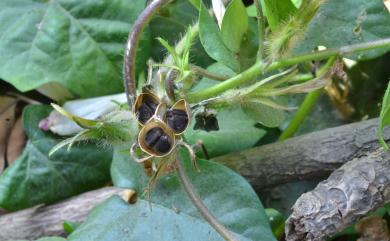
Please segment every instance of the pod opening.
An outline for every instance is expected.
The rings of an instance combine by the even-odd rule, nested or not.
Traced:
[[[147,132],[145,136],[145,143],[148,147],[149,148],[155,151],[160,155],[168,154],[171,149],[173,144],[171,138],[165,133],[164,132],[162,128],[158,127],[154,127],[148,131]]]

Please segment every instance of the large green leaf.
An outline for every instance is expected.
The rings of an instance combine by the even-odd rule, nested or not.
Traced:
[[[317,46],[321,45],[330,48],[335,48],[347,45],[371,41],[390,37],[390,15],[386,9],[382,0],[345,0],[341,1],[335,0],[329,0],[322,5],[314,18],[309,25],[307,32],[305,33],[303,41],[300,42],[294,52],[297,54],[310,52]],[[350,58],[361,59],[373,58],[383,54],[390,49],[387,48],[374,50],[349,56]]]
[[[224,240],[209,226],[205,222],[182,213],[176,213],[173,209],[154,204],[152,211],[145,200],[139,200],[136,204],[130,205],[117,196],[114,196],[98,206],[94,209],[84,224],[68,237],[68,241],[130,241],[151,240],[174,241],[197,241],[201,240],[220,241]],[[250,241],[239,235],[235,234],[236,237],[243,241]]]
[[[74,146],[69,153],[65,148],[60,150],[49,158],[48,153],[61,139],[48,132],[44,132],[38,128],[39,121],[49,115],[52,110],[49,106],[29,106],[25,108],[23,115],[23,122],[24,128],[29,139],[24,151],[17,161],[3,172],[0,177],[0,206],[11,211],[25,208],[42,203],[51,203],[82,192],[102,186],[110,180],[109,173],[109,169],[112,157],[112,151],[107,148],[103,148],[97,149],[95,143]]]
[[[264,14],[266,17],[268,21],[268,23],[272,31],[275,31],[278,27],[281,24],[288,19],[288,17],[295,13],[297,9],[291,0],[276,0],[278,1],[272,0],[256,0],[259,1],[262,5]]]
[[[282,124],[285,118],[285,115],[283,110],[276,109],[266,105],[259,102],[248,102],[242,105],[243,110],[247,116],[256,121],[267,127],[277,127]]]
[[[186,140],[190,143],[195,143],[199,140],[202,140],[211,158],[212,157],[217,156],[241,150],[253,147],[266,133],[263,129],[256,127],[256,122],[250,118],[249,119],[238,105],[233,107],[219,111],[216,116],[219,124],[219,130],[207,131],[199,129],[194,130],[195,120],[190,127],[185,133]]]
[[[221,36],[223,41],[230,50],[234,53],[238,53],[240,49],[241,43],[243,39],[244,34],[248,31],[248,17],[246,9],[244,5],[241,0],[232,0],[228,6],[224,15],[221,28]]]
[[[216,216],[218,220],[234,232],[243,236],[251,240],[259,240],[270,241],[275,240],[271,232],[267,217],[264,212],[263,207],[256,194],[247,182],[243,178],[222,165],[212,162],[204,160],[198,160],[199,167],[202,172],[199,173],[194,170],[188,155],[184,152],[180,150],[180,155],[185,167],[187,173],[197,192],[211,212]],[[182,188],[180,183],[175,173],[171,173],[161,179],[152,192],[152,205],[153,211],[162,207],[168,208],[171,212],[176,211],[175,217],[179,220],[183,220],[186,225],[198,225],[197,222],[204,222],[195,208],[189,200]],[[128,154],[120,149],[115,151],[114,157],[111,169],[113,182],[116,186],[135,189],[140,193],[147,183],[147,179],[143,174],[143,170],[141,166],[130,159]],[[191,232],[191,237],[178,237],[178,240],[209,240],[201,238],[211,230],[206,228],[199,232]],[[131,225],[140,221],[136,218],[125,222]],[[190,217],[199,221],[184,220],[180,216]],[[166,223],[176,224],[176,222],[171,222],[160,218],[161,224]],[[180,226],[181,231],[175,233],[185,233],[185,227]],[[154,229],[150,229],[151,235],[155,233]],[[174,227],[164,227],[169,230]],[[166,240],[177,240],[167,238]]]
[[[148,179],[144,173],[143,165],[135,163],[135,161],[130,159],[129,156],[128,147],[116,147],[114,153],[110,170],[111,174],[111,178],[115,186],[123,188],[128,188],[136,190],[138,193],[142,193],[144,188],[148,183]]]
[[[222,36],[219,30],[218,26],[214,20],[210,15],[206,7],[202,3],[201,5],[199,15],[199,28],[200,40],[205,50],[211,58],[227,66],[233,70],[238,71],[239,69],[239,64],[237,58],[228,48],[223,41]]]
[[[50,1],[36,0],[1,0],[0,5],[0,78],[9,82],[22,91],[27,91],[49,82],[59,82],[76,95],[84,97],[110,94],[123,90],[123,85],[121,79],[124,46],[128,32],[132,28],[132,24],[145,5],[145,0],[54,0]],[[149,54],[150,37],[145,37],[138,54],[139,60],[139,71],[143,68],[144,63]]]
[[[389,149],[389,148],[385,141],[384,142],[382,131],[383,133],[383,128],[388,125],[390,125],[390,81],[383,99],[381,112],[380,115],[379,132],[378,130],[379,136],[379,140],[382,145],[385,149]]]
[[[239,62],[240,60],[241,71],[247,69],[252,66],[256,62],[257,58],[257,54],[259,45],[259,40],[258,27],[257,22],[255,18],[249,18],[248,21],[248,30],[242,41],[239,54]]]

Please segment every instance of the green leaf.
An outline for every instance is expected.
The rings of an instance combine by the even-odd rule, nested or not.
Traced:
[[[94,143],[80,145],[76,146],[69,152],[65,150],[60,150],[50,157],[48,157],[49,151],[62,140],[49,132],[44,132],[37,127],[40,120],[48,116],[52,110],[50,107],[37,105],[25,107],[23,114],[23,125],[29,140],[22,154],[15,163],[6,169],[0,176],[0,206],[10,211],[22,209],[43,203],[47,204],[102,186],[110,180],[109,175],[109,168],[112,157],[112,151],[108,149],[102,148],[97,149]]]
[[[200,10],[200,8],[201,0],[188,0],[196,9]]]
[[[257,57],[257,53],[259,45],[259,36],[258,31],[257,22],[254,18],[250,18],[248,22],[248,29],[246,34],[244,37],[240,47],[239,58],[241,69],[241,70],[245,70],[252,66],[256,61]]]
[[[75,231],[80,225],[80,223],[78,223],[70,221],[65,220],[63,223],[63,228],[66,234],[68,234],[68,235]]]
[[[228,6],[224,15],[221,28],[221,36],[223,41],[228,48],[234,53],[238,53],[240,50],[241,43],[243,39],[244,34],[248,31],[248,17],[246,9],[244,5],[241,0],[232,0]]]
[[[197,192],[205,204],[221,223],[227,226],[230,230],[251,240],[271,241],[275,240],[273,236],[266,216],[262,205],[256,194],[247,182],[243,178],[222,165],[210,161],[202,160],[198,160],[200,174],[193,169],[189,156],[182,149],[179,153],[189,177]],[[197,210],[189,200],[182,188],[176,173],[171,173],[159,180],[152,193],[152,210],[154,211],[163,207],[168,209],[176,218],[171,221],[161,218],[154,220],[164,220],[159,225],[168,224],[170,225],[161,229],[172,230],[176,223],[186,224],[183,226],[179,225],[179,231],[172,232],[179,235],[182,233],[187,233],[185,226],[198,225],[198,222],[205,222]],[[142,166],[129,158],[128,151],[124,152],[116,148],[111,169],[121,170],[119,175],[118,171],[112,172],[112,178],[115,186],[136,189],[140,194],[147,183]],[[208,233],[214,233],[206,226],[199,232],[192,231],[191,234],[184,237],[179,236],[175,239],[169,236],[163,240],[210,240],[202,238]],[[131,220],[127,220],[123,222],[131,226],[140,221],[138,217]],[[150,235],[154,235],[160,229],[149,228]],[[76,233],[82,230],[83,226],[74,231]],[[105,219],[96,216],[93,220]],[[148,217],[150,215],[148,211],[143,209]],[[157,240],[152,238],[145,238],[145,240]],[[130,208],[137,209],[140,207],[130,206]],[[116,220],[119,221],[121,217],[117,217]],[[192,218],[187,220],[183,217]],[[91,227],[96,225],[90,223]],[[90,233],[94,231],[90,228]],[[142,224],[137,227],[141,228]],[[133,231],[129,232],[130,235]]]
[[[176,52],[174,47],[170,45],[167,41],[159,37],[157,39],[163,47],[167,50],[170,55],[172,55],[172,56],[174,60],[174,64],[178,65],[179,61],[179,58]]]
[[[67,111],[59,105],[52,103],[51,106],[58,112],[62,115],[69,119],[69,120],[73,121],[78,125],[83,128],[89,128],[96,127],[96,125],[100,122],[98,121],[87,119],[73,115],[73,114]]]
[[[123,90],[122,77],[122,66],[125,41],[132,24],[144,7],[146,0],[103,0],[99,1],[91,0],[82,1],[72,0],[41,1],[33,0],[1,0],[0,5],[0,57],[0,78],[5,80],[12,84],[21,91],[28,91],[50,82],[58,82],[75,94],[82,97],[86,97],[112,94]],[[138,71],[143,70],[144,64],[149,55],[150,41],[150,35],[145,34],[138,53]]]
[[[129,147],[124,147],[115,147],[112,162],[110,171],[111,173],[111,179],[115,186],[123,188],[129,188],[137,191],[137,193],[141,193],[145,190],[142,189],[148,184],[148,178],[145,176],[143,166],[137,163],[129,157],[129,150],[128,152]]]
[[[294,4],[296,8],[299,8],[302,4],[302,0],[291,0],[293,4]]]
[[[66,241],[66,239],[61,237],[46,237],[42,238],[35,241]]]
[[[258,0],[262,5],[263,11],[268,21],[268,23],[272,31],[275,31],[278,27],[281,24],[297,11],[297,9],[293,3],[289,0]]]
[[[98,206],[93,210],[84,224],[76,231],[69,236],[68,241],[128,241],[151,240],[160,240],[169,241],[173,240],[188,241],[208,240],[219,241],[225,240],[217,234],[209,225],[201,220],[192,217],[181,213],[176,213],[173,209],[154,204],[152,211],[145,200],[139,200],[136,204],[130,205],[128,204],[118,196],[114,196]],[[236,234],[234,235],[242,241],[248,241],[250,240]]]
[[[199,30],[200,40],[205,50],[211,58],[225,65],[233,70],[238,71],[239,69],[239,64],[237,60],[237,56],[234,55],[224,43],[220,32],[216,23],[213,18],[209,14],[207,9],[202,3],[201,5],[199,15]]]
[[[152,35],[152,44],[151,55],[154,60],[158,62],[161,62],[165,56],[166,51],[157,40],[158,36],[168,41],[172,45],[178,42],[190,25],[192,25],[197,21],[199,13],[198,12],[189,1],[174,1],[162,8],[152,20],[150,24],[150,27]],[[198,38],[196,38],[191,48],[190,58],[192,63],[204,67],[209,65],[214,61],[208,56]],[[197,8],[199,8],[199,0],[198,3]]]
[[[219,129],[218,131],[212,131],[208,132],[200,129],[194,130],[195,122],[195,118],[193,118],[191,125],[184,134],[186,140],[190,143],[195,144],[198,140],[202,140],[207,149],[209,156],[212,157],[221,155],[253,147],[266,133],[265,131],[255,126],[256,122],[249,118],[245,118],[245,114],[239,106],[233,106],[235,107],[220,110],[217,114]],[[215,63],[207,68],[208,71],[226,76],[232,76],[236,74],[233,71],[220,63]],[[196,86],[191,91],[196,91],[207,88],[220,82],[206,78],[202,78]]]
[[[268,208],[264,210],[269,218],[270,222],[273,232],[274,236],[279,238],[283,235],[285,226],[285,222],[284,218],[280,212],[276,210],[271,208]]]
[[[380,115],[379,132],[378,130],[379,136],[379,140],[382,146],[387,150],[389,149],[388,145],[387,144],[383,138],[383,128],[388,125],[390,125],[390,81],[383,99],[381,112]]]
[[[248,17],[253,17],[253,18],[257,17],[257,13],[256,6],[253,4],[251,5],[246,8]]]
[[[277,127],[281,124],[282,124],[285,118],[284,111],[277,109],[271,107],[266,105],[259,102],[248,102],[244,104],[243,103],[242,107],[246,115],[252,119],[268,127]]]
[[[256,122],[250,118],[246,117],[242,109],[238,106],[234,106],[234,107],[222,110],[217,113],[217,118],[219,126],[219,131],[206,131],[198,129],[194,129],[195,122],[194,120],[189,129],[185,133],[185,139],[190,143],[195,144],[198,140],[202,140],[207,150],[210,157],[213,157],[229,153],[234,152],[253,147],[266,133],[263,129],[256,127]]]
[[[298,45],[294,51],[295,54],[301,54],[311,52],[316,46],[324,46],[328,48],[336,48],[347,45],[372,41],[390,37],[390,15],[386,9],[382,0],[373,0],[369,1],[363,0],[346,0],[342,1],[334,0],[329,0],[321,6],[313,20],[311,21],[302,41]],[[377,57],[390,50],[389,48],[383,48],[347,56],[350,58],[362,60]]]

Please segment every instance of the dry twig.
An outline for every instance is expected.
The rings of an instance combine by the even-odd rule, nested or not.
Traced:
[[[390,201],[390,153],[383,150],[383,148],[379,148],[378,150],[356,158],[339,168],[326,180],[322,182],[313,190],[302,195],[297,201],[293,207],[293,211],[286,223],[286,241],[322,241],[342,230],[368,213],[382,206]]]

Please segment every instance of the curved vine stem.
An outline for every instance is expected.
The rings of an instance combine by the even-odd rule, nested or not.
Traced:
[[[131,110],[136,94],[136,78],[135,73],[136,57],[139,41],[142,35],[143,31],[145,27],[150,21],[152,17],[160,8],[172,0],[155,0],[149,4],[138,17],[133,26],[132,30],[129,34],[127,42],[125,51],[123,69],[124,83],[126,94],[127,101]]]
[[[238,241],[238,239],[228,230],[220,223],[218,221],[210,212],[204,204],[201,199],[199,199],[192,184],[188,178],[185,172],[185,170],[182,164],[180,159],[176,156],[176,162],[178,175],[180,179],[184,189],[191,201],[195,206],[203,217],[226,241]]]

